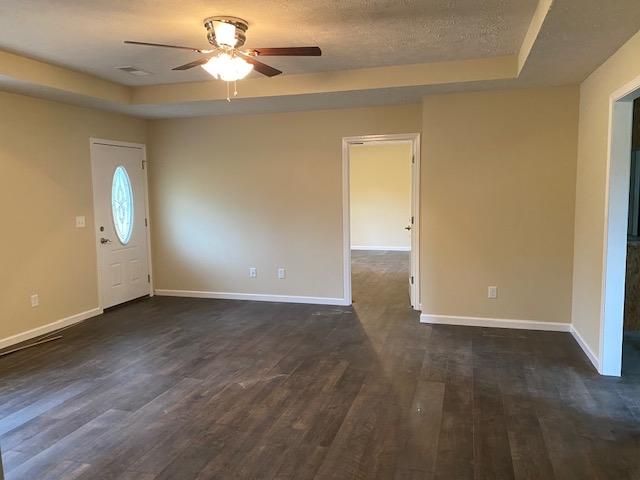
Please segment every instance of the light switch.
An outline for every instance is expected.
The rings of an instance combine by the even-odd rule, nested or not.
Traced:
[[[85,216],[76,216],[75,221],[76,228],[85,228],[86,225]]]
[[[279,279],[284,279],[286,275],[286,271],[285,268],[278,268],[277,273],[278,280]]]
[[[30,298],[32,307],[37,307],[39,304],[39,295],[37,294],[33,294]]]
[[[497,297],[497,286],[489,286],[488,289],[488,298],[491,299],[496,299]]]
[[[255,267],[250,267],[249,270],[249,277],[253,278],[257,277],[257,268]]]

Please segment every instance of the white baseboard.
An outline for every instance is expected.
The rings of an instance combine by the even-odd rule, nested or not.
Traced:
[[[73,315],[56,321],[15,335],[1,339],[0,340],[0,350],[11,346],[51,332],[80,322],[103,313],[102,309],[98,308],[96,308]]]
[[[371,246],[355,245],[351,246],[351,250],[377,251],[411,251],[411,246]]]
[[[256,301],[291,303],[315,304],[328,305],[347,306],[351,303],[341,298],[298,296],[279,295],[257,294],[222,292],[197,291],[179,290],[156,289],[155,294],[159,296],[191,297],[196,298],[227,299],[235,300]]]
[[[519,329],[535,330],[552,331],[569,332],[571,328],[571,324],[567,323],[534,321],[526,320],[504,319],[481,317],[450,316],[446,315],[421,314],[420,323],[468,326]]]
[[[578,331],[572,324],[571,326],[570,333],[571,333],[576,342],[580,347],[599,373],[602,374],[601,369],[600,362],[598,358],[590,348],[584,340]]]

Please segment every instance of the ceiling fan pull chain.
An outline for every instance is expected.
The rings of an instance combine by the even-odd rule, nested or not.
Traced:
[[[232,96],[237,97],[238,93],[237,88],[237,80],[234,80],[234,95]]]
[[[231,101],[230,96],[230,82],[227,81],[226,83],[227,85],[227,101],[229,102]]]

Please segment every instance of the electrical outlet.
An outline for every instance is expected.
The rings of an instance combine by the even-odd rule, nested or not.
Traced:
[[[257,277],[257,268],[255,267],[250,267],[249,270],[249,277],[253,278]]]
[[[488,298],[491,299],[496,299],[497,297],[497,286],[489,286],[488,289]]]
[[[286,276],[286,272],[285,268],[283,268],[279,267],[277,271],[277,275],[278,279],[284,279]]]
[[[39,304],[39,295],[37,294],[32,294],[30,298],[32,308],[33,307],[37,307]]]

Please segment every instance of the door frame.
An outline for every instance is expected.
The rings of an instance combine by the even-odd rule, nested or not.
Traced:
[[[92,203],[94,222],[94,239],[96,251],[96,257],[98,296],[98,308],[103,311],[102,282],[100,271],[100,256],[97,232],[99,227],[96,215],[95,208],[97,201],[95,197],[96,187],[94,182],[95,180],[93,173],[94,145],[102,145],[129,148],[133,148],[142,150],[142,154],[144,166],[144,193],[145,217],[147,220],[146,230],[147,244],[147,255],[148,269],[150,278],[149,285],[149,296],[154,296],[154,280],[151,249],[151,221],[149,209],[148,166],[148,160],[145,144],[121,141],[90,137],[90,156],[92,184]]]
[[[345,305],[352,305],[351,262],[350,207],[350,170],[349,147],[355,144],[370,144],[408,141],[412,143],[413,163],[411,171],[411,202],[414,221],[412,226],[411,245],[412,269],[414,276],[413,288],[414,292],[414,310],[422,310],[420,295],[420,250],[420,156],[420,133],[367,135],[342,137],[342,196],[343,236],[343,298]]]
[[[623,341],[627,246],[630,168],[632,141],[633,101],[640,96],[640,77],[637,77],[612,93],[609,98],[608,139],[606,170],[602,270],[600,309],[600,330],[599,349],[595,363],[600,375],[622,376],[622,345]]]

